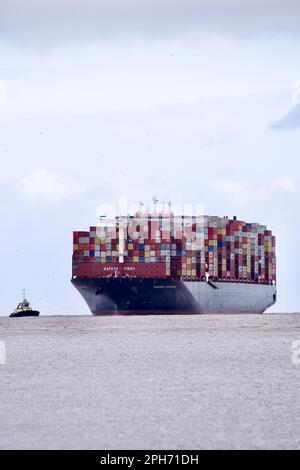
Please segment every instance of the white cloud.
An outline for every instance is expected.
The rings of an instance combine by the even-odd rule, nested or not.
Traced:
[[[28,201],[55,204],[59,203],[68,198],[76,194],[82,193],[85,189],[84,186],[78,183],[65,179],[53,172],[41,169],[37,169],[32,171],[24,178],[20,181],[19,186],[23,196],[25,196]]]
[[[292,98],[291,100],[293,105],[295,106],[299,104],[300,104],[300,80],[299,80],[292,82],[292,89],[293,93],[292,94]]]
[[[235,179],[225,178],[215,178],[210,180],[210,186],[214,192],[227,199],[230,203],[238,208],[242,208],[248,206],[253,203],[265,203],[271,200],[278,188],[289,193],[295,193],[297,190],[297,183],[295,178],[291,177],[283,177],[278,181],[268,186],[264,186],[251,183],[241,179]]]
[[[2,80],[0,80],[0,105],[4,105],[6,102],[6,83]]]
[[[223,197],[229,200],[229,202],[239,208],[243,207],[255,202],[266,202],[268,198],[269,194],[267,189],[263,187],[254,187],[245,181],[240,179],[220,178],[214,178],[210,180],[210,185],[213,191],[219,193]]]
[[[293,177],[283,177],[276,183],[276,187],[281,189],[287,192],[294,193],[297,191],[297,183],[295,178]]]
[[[274,123],[271,123],[271,129],[276,130],[298,130],[300,127],[300,103],[298,103],[280,120]]]

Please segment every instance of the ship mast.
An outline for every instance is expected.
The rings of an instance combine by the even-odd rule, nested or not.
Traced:
[[[155,195],[152,199],[153,203],[153,212],[156,213],[156,206],[159,201],[156,197]]]
[[[142,211],[142,207],[144,206],[144,203],[141,201],[139,201],[139,211],[141,215]]]

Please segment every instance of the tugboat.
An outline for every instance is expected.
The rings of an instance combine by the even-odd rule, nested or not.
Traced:
[[[11,317],[20,317],[39,316],[40,312],[31,308],[30,304],[26,298],[25,295],[25,290],[23,290],[23,297],[22,301],[18,304],[17,308],[8,316]]]

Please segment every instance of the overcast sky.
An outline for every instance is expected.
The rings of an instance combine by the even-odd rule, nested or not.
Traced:
[[[102,1],[64,0],[60,1],[0,0],[0,190],[2,291],[0,313],[7,314],[14,308],[23,287],[27,287],[29,296],[43,313],[88,313],[88,309],[70,283],[71,272],[72,230],[84,230],[95,223],[99,204],[117,202],[119,195],[127,196],[131,203],[140,200],[148,203],[154,194],[161,200],[204,205],[207,214],[236,216],[245,220],[267,223],[278,237],[279,300],[273,311],[300,310],[298,294],[299,232],[300,69],[300,3],[296,1],[223,1],[119,0]]]

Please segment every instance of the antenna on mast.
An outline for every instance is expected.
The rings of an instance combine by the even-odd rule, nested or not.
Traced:
[[[165,206],[167,205],[169,209],[169,213],[171,213],[171,201],[165,202],[167,201],[161,201],[162,207],[162,212],[165,213]]]
[[[154,196],[152,199],[153,203],[153,208],[155,214],[156,212],[156,204],[160,201]]]
[[[139,201],[139,212],[142,213],[142,208],[144,205],[145,204],[141,201]]]
[[[24,287],[22,291],[23,300],[25,300],[26,296],[26,290]]]

